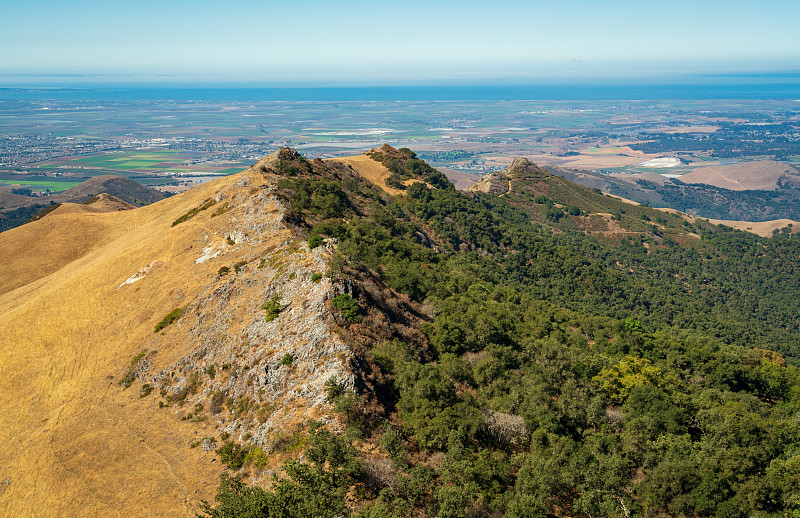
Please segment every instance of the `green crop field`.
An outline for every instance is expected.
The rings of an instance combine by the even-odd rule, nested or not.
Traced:
[[[14,180],[0,179],[0,183],[7,185],[18,185],[40,190],[49,189],[53,191],[62,191],[76,186],[83,182],[48,180]]]
[[[619,147],[593,147],[595,148],[590,148],[585,151],[591,153],[615,153],[623,151],[623,148]]]
[[[169,156],[151,156],[131,154],[126,156],[98,156],[81,158],[71,161],[88,165],[94,167],[133,169],[142,168],[161,169],[174,166],[180,163],[181,159],[173,155]],[[175,157],[175,162],[168,159]]]
[[[240,165],[242,166],[233,167],[217,171],[218,174],[223,175],[229,175],[238,173],[250,167],[249,165]]]

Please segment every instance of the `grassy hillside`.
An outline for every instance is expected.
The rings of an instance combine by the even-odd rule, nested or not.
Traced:
[[[56,211],[37,221],[1,234],[5,272],[0,302],[0,394],[5,403],[0,422],[0,480],[8,480],[0,497],[0,507],[7,516],[105,516],[132,513],[150,516],[194,516],[202,498],[211,499],[221,470],[217,450],[244,438],[258,445],[257,460],[264,469],[301,454],[303,422],[328,416],[324,382],[332,377],[351,389],[357,378],[353,354],[329,328],[330,313],[325,304],[339,289],[325,275],[332,245],[320,242],[313,248],[285,222],[285,204],[275,195],[276,181],[269,158],[247,172],[218,180],[143,208],[118,212]]]
[[[0,418],[2,476],[11,481],[0,498],[6,514],[18,516],[114,514],[124,508],[138,513],[186,516],[205,492],[197,466],[210,464],[211,457],[186,446],[198,428],[176,420],[166,412],[154,412],[152,401],[140,401],[135,391],[121,392],[115,380],[142,348],[152,348],[154,323],[186,296],[199,290],[203,278],[190,274],[194,258],[177,252],[193,247],[197,232],[170,232],[165,219],[176,218],[209,194],[201,190],[135,211],[54,215],[1,234],[6,272],[0,303],[0,392],[7,403]],[[130,275],[156,260],[165,265],[147,280],[124,291],[116,289]]]
[[[677,179],[657,183],[644,179],[629,181],[595,173],[571,171],[563,168],[550,168],[554,172],[580,184],[637,202],[656,207],[666,207],[705,218],[759,222],[780,219],[800,220],[800,191],[794,183],[779,184],[779,189],[757,190],[734,190],[712,185],[696,183],[685,183]]]

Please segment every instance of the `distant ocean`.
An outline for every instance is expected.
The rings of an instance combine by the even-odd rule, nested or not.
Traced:
[[[787,99],[800,100],[800,74],[786,76],[741,76],[716,79],[712,77],[690,84],[621,84],[547,84],[511,86],[401,86],[333,87],[305,86],[292,87],[194,86],[174,86],[152,85],[118,86],[101,85],[95,86],[36,87],[0,87],[0,100],[127,101],[157,101],[206,102],[283,101],[297,102],[310,101],[455,101],[478,100],[496,101],[513,100],[648,100],[775,99]]]

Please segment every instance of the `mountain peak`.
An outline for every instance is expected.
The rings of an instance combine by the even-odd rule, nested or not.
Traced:
[[[282,147],[257,162],[256,166],[261,168],[262,171],[268,168],[276,168],[280,162],[284,161],[288,162],[297,161],[305,161],[301,154],[292,148],[288,147]]]
[[[470,187],[470,190],[474,192],[483,192],[491,194],[501,195],[507,193],[510,189],[510,181],[511,177],[509,173],[508,174],[509,169],[501,171],[497,171],[487,174]]]
[[[542,177],[553,176],[524,157],[517,157],[512,162],[504,171],[506,174],[513,178],[529,177],[533,176],[536,177]]]
[[[523,167],[532,166],[536,166],[525,157],[518,157],[514,159],[508,169],[520,168]]]
[[[380,146],[372,149],[368,152],[374,152],[376,151],[392,153],[393,152],[397,152],[397,149],[392,147],[387,143],[385,143]]]
[[[281,147],[277,152],[273,154],[277,159],[291,161],[303,159],[299,152],[292,148],[286,147]]]
[[[515,179],[535,177],[539,177],[544,178],[552,175],[524,157],[516,157],[508,167],[501,171],[497,171],[487,174],[472,186],[470,190],[474,192],[484,192],[492,194],[501,195],[507,193],[511,188],[511,181]]]

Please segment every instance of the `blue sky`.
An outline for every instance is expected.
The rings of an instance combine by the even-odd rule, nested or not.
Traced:
[[[276,83],[375,84],[458,82],[493,83],[673,77],[685,74],[800,70],[800,36],[796,35],[800,14],[800,1],[684,0],[531,1],[497,0],[493,2],[418,0],[395,3],[356,1],[271,1],[141,0],[134,2],[47,0],[0,0],[4,23],[0,36],[0,84],[99,81],[128,82],[144,81],[272,84]]]

